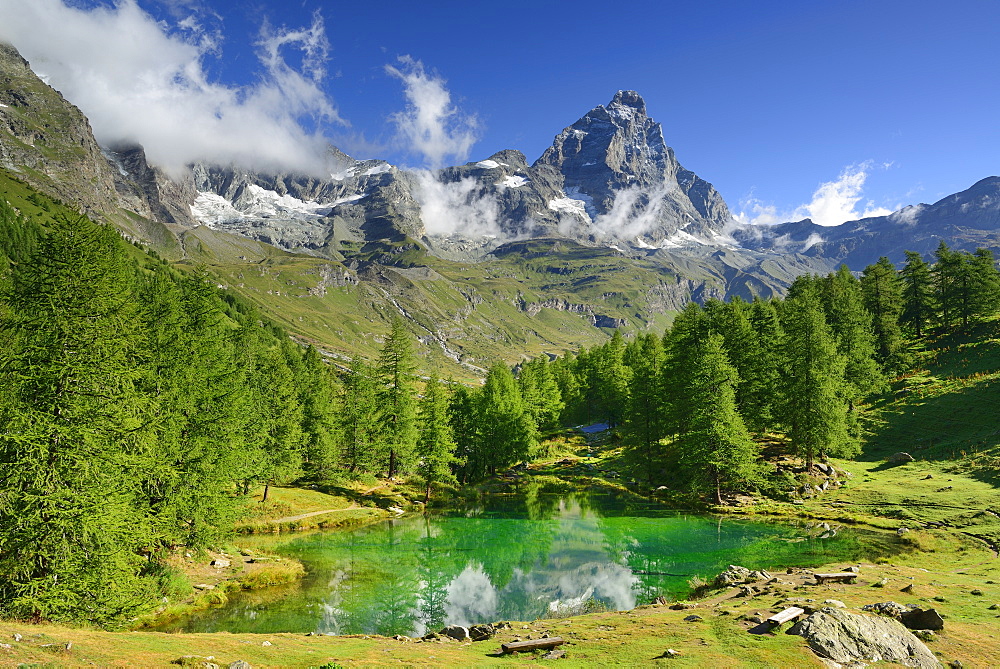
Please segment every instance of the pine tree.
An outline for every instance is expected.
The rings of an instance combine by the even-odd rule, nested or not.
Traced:
[[[849,405],[849,412],[853,414],[859,401],[867,395],[884,391],[888,387],[883,373],[875,358],[875,339],[872,330],[872,317],[864,307],[861,284],[850,272],[846,265],[841,265],[838,271],[825,278],[821,283],[826,319],[835,340],[839,354],[843,357],[845,364],[843,389],[846,393]]]
[[[847,428],[847,404],[843,390],[845,361],[838,351],[830,329],[827,325],[816,290],[805,288],[795,298],[785,299],[783,314],[783,355],[784,365],[781,419],[788,427],[793,447],[805,458],[810,469],[816,456],[823,453],[848,457],[856,453],[856,442],[849,436]]]
[[[657,461],[660,455],[659,442],[664,436],[662,408],[663,392],[661,387],[663,362],[665,358],[661,340],[655,335],[647,334],[639,337],[627,347],[625,360],[632,371],[632,379],[629,397],[629,403],[624,424],[625,438],[629,448],[646,469],[647,481],[652,486]]]
[[[971,256],[967,256],[968,268],[971,282],[971,312],[973,317],[982,320],[988,318],[1000,310],[1000,277],[992,251],[984,248],[978,248]]]
[[[540,431],[551,431],[558,428],[561,415],[565,407],[559,388],[549,368],[547,357],[541,357],[524,363],[518,376],[518,384],[524,401],[527,408]]]
[[[895,268],[889,260],[883,256],[876,263],[866,267],[862,275],[861,284],[865,307],[872,316],[872,326],[875,337],[879,362],[887,370],[900,372],[907,364],[905,344],[900,325],[904,305],[903,298],[903,287]]]
[[[661,387],[663,391],[664,421],[664,429],[667,434],[682,434],[689,430],[688,422],[693,414],[690,397],[687,393],[693,368],[693,359],[696,354],[697,346],[706,339],[709,333],[709,321],[699,304],[691,302],[675,318],[671,327],[663,337],[665,357],[662,373]]]
[[[305,466],[310,477],[318,482],[328,480],[340,469],[339,446],[342,440],[337,412],[339,407],[337,401],[338,389],[335,375],[314,347],[309,346],[301,358],[296,384],[299,389],[299,400],[303,409],[304,452]]]
[[[436,375],[432,375],[427,384],[420,405],[418,418],[419,434],[417,445],[417,453],[418,457],[417,472],[425,487],[424,505],[429,504],[432,487],[448,483],[455,484],[457,480],[452,472],[452,465],[458,461],[455,455],[456,445],[449,420],[449,403],[446,390]]]
[[[415,463],[414,453],[417,438],[416,423],[416,408],[414,383],[415,363],[409,334],[401,318],[395,317],[392,322],[392,328],[381,353],[378,364],[378,373],[382,380],[381,403],[385,424],[385,441],[388,446],[388,456],[387,474],[390,478],[401,472],[409,471]]]
[[[902,323],[909,326],[914,336],[922,339],[929,324],[933,322],[935,311],[935,299],[934,278],[931,267],[918,252],[905,251],[906,263],[901,272],[901,278],[903,285],[903,306],[901,318]]]
[[[760,470],[758,450],[737,410],[735,388],[738,382],[738,374],[726,357],[721,335],[712,334],[697,347],[688,392],[691,398],[692,414],[687,422],[689,429],[674,442],[680,450],[679,460],[688,484],[693,490],[713,490],[716,503],[722,504],[722,490],[744,490],[758,483]]]
[[[515,380],[509,368],[500,362],[489,369],[485,384],[480,391],[478,417],[481,423],[480,437],[486,450],[489,473],[494,473],[497,468],[504,468],[528,459],[537,444],[538,434],[533,420],[526,410]]]
[[[374,373],[361,359],[354,359],[349,372],[343,376],[340,402],[340,431],[342,441],[341,462],[352,473],[376,473],[384,470],[388,465],[388,450],[383,443],[383,413],[378,398],[378,388]]]
[[[961,253],[952,251],[945,242],[941,241],[935,253],[936,261],[932,271],[935,278],[936,296],[941,319],[940,324],[944,327],[950,327],[956,319],[961,319],[963,326],[968,325],[970,290],[970,279],[968,275],[968,268]]]
[[[153,593],[151,579],[142,573],[152,537],[138,484],[150,460],[150,421],[156,406],[139,390],[143,362],[138,307],[132,291],[134,273],[115,231],[82,218],[57,218],[27,263],[15,266],[10,299],[11,310],[1,329],[16,336],[17,349],[0,352],[0,382],[9,401],[0,442],[0,613],[13,618],[76,619],[106,625],[126,621],[146,605]]]

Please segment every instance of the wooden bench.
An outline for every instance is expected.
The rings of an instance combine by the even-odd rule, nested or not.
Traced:
[[[794,607],[789,607],[774,615],[766,619],[766,622],[772,625],[776,626],[786,622],[804,613],[804,609],[792,606]]]
[[[853,583],[858,576],[858,574],[854,572],[844,572],[840,573],[820,574],[814,574],[818,585],[820,585],[827,581],[849,583]]]
[[[541,638],[540,639],[505,643],[501,644],[501,649],[504,654],[554,648],[567,642],[560,637]]]

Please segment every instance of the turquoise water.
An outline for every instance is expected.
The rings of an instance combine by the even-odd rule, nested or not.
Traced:
[[[892,551],[888,538],[850,529],[760,523],[680,513],[604,495],[566,495],[501,496],[456,515],[402,518],[350,532],[322,532],[270,540],[266,549],[302,560],[308,575],[297,584],[235,595],[227,606],[197,613],[159,629],[193,632],[304,632],[420,635],[448,624],[472,624],[502,620],[528,620],[598,606],[623,610],[652,601],[658,594],[681,598],[689,591],[688,580],[695,576],[708,578],[733,564],[769,569],[817,565],[835,560],[873,559]]]

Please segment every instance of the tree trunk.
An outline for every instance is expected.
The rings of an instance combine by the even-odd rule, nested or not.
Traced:
[[[392,478],[396,473],[396,453],[395,449],[390,449],[389,459],[388,474],[388,478]]]
[[[264,493],[263,494],[262,503],[267,501],[269,492],[269,483],[265,483]]]
[[[717,470],[715,473],[715,480],[716,484],[715,488],[716,496],[716,502],[718,505],[722,505],[721,489],[719,472]]]

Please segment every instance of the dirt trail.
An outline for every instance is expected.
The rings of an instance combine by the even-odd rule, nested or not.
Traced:
[[[362,507],[353,502],[350,506],[338,509],[331,509],[316,511],[298,515],[285,517],[277,519],[272,519],[264,522],[278,524],[288,522],[294,522],[306,518],[338,511],[357,509]]]

